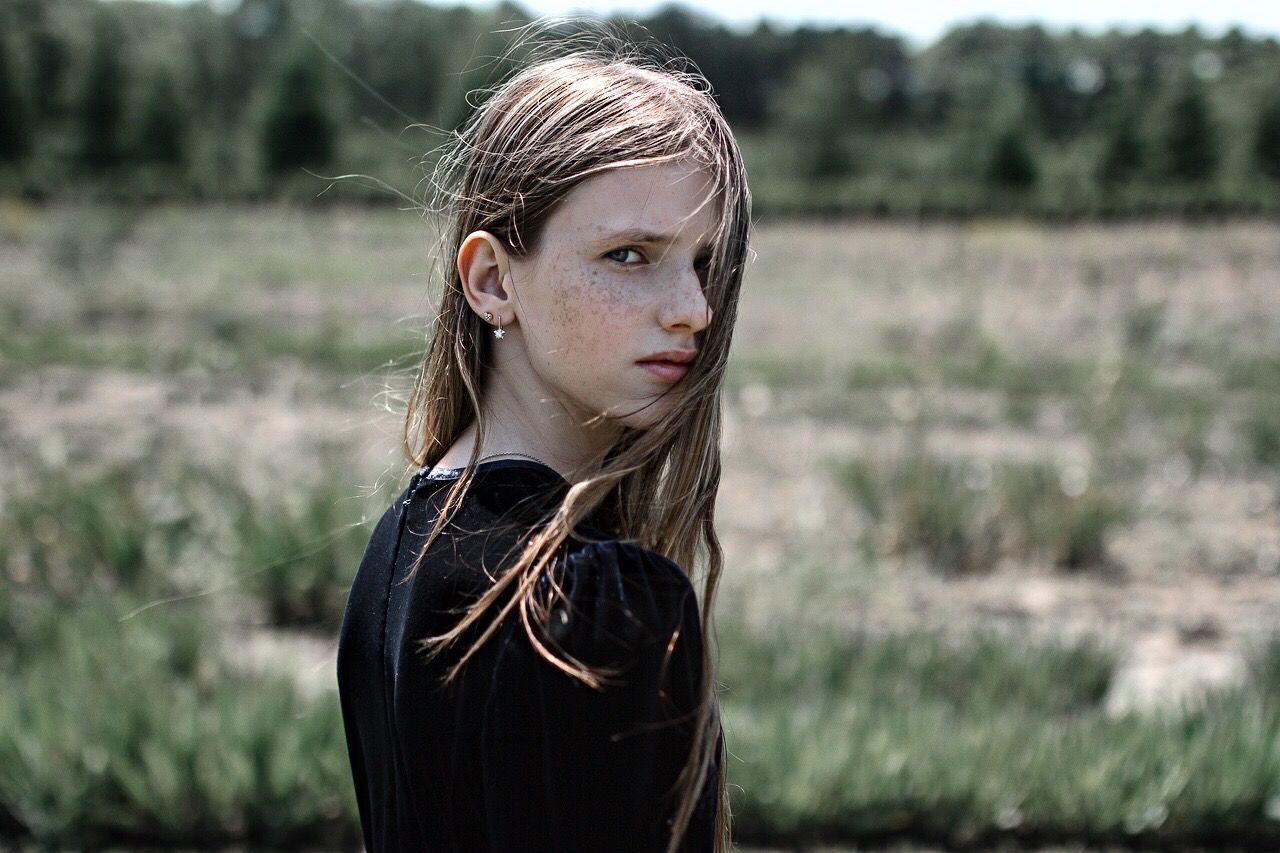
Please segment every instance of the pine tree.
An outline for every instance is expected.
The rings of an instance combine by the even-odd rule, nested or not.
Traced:
[[[0,37],[0,162],[13,162],[21,159],[30,151],[32,130],[30,124],[30,117],[16,84],[10,67],[8,46],[6,40]]]
[[[120,162],[122,154],[119,138],[123,114],[124,69],[119,57],[120,43],[114,22],[106,11],[99,11],[89,58],[78,96],[75,114],[78,136],[79,158],[82,163],[92,169],[107,167]]]
[[[58,33],[47,29],[39,29],[31,34],[29,45],[31,66],[31,99],[37,124],[46,125],[66,116],[68,106],[66,89],[67,73],[71,65],[70,50]]]
[[[1024,132],[1018,126],[1010,126],[1001,132],[996,138],[992,149],[987,172],[988,181],[997,185],[1019,189],[1029,188],[1035,183],[1038,171]]]
[[[1209,178],[1216,169],[1218,162],[1217,138],[1207,100],[1199,85],[1185,77],[1166,108],[1161,135],[1164,172],[1168,177],[1182,181],[1199,181]]]
[[[851,124],[846,94],[835,87],[828,69],[812,62],[801,66],[793,75],[786,89],[781,92],[775,106],[775,115],[778,126],[793,143],[797,155],[798,169],[805,178],[817,180],[836,178],[853,173],[857,168],[844,145],[843,132]]]
[[[1253,141],[1253,151],[1256,164],[1263,173],[1275,179],[1280,179],[1280,96],[1273,93],[1260,110]]]
[[[262,129],[262,141],[266,166],[271,173],[279,173],[305,166],[319,167],[328,162],[334,150],[336,141],[336,123],[329,113],[323,76],[311,63],[307,62],[300,51],[294,51],[292,59],[287,62],[274,89],[274,96],[267,109]]]
[[[1106,186],[1112,186],[1124,183],[1136,176],[1141,170],[1145,153],[1145,147],[1137,131],[1135,117],[1131,114],[1122,117],[1112,126],[1105,140],[1105,146],[1099,161],[1096,174],[1099,182]]]
[[[139,120],[134,152],[138,161],[175,165],[182,162],[185,148],[186,119],[183,105],[177,96],[172,78],[164,73],[157,73],[150,82]]]

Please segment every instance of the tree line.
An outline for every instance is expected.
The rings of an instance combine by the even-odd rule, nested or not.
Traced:
[[[702,70],[742,143],[760,209],[792,212],[946,214],[1009,211],[1049,214],[1280,212],[1280,43],[1234,29],[1214,38],[1190,27],[1178,33],[1108,31],[1097,35],[981,21],[952,29],[927,48],[913,52],[901,36],[869,27],[779,27],[764,23],[743,32],[675,4],[625,25],[679,50]],[[435,149],[468,113],[467,94],[504,72],[490,60],[508,46],[503,31],[532,18],[511,2],[486,11],[401,0],[243,0],[233,7],[126,0],[7,0],[0,15],[0,192],[38,199],[90,194],[131,198],[386,198],[388,185],[412,193]],[[373,176],[330,184],[313,175]]]

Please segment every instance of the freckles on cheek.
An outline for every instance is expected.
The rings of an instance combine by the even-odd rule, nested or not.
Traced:
[[[632,326],[638,310],[634,290],[626,287],[626,283],[604,271],[584,271],[580,269],[561,270],[560,285],[554,319],[563,357],[561,368],[570,373],[586,387],[594,386],[615,368],[618,357],[628,352],[636,332]]]
[[[599,268],[562,270],[560,277],[568,301],[601,308],[610,306],[619,307],[625,306],[636,298],[638,288],[617,276]]]
[[[636,295],[633,288],[602,271],[564,270],[561,279],[560,297],[557,301],[555,322],[568,339],[583,341],[615,334],[618,326],[625,325],[625,319],[637,312]]]

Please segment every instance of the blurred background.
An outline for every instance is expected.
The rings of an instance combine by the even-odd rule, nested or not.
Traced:
[[[743,147],[756,203],[756,235],[725,392],[724,482],[716,520],[727,558],[715,622],[736,836],[743,849],[1280,849],[1280,19],[1261,6],[1136,10],[1123,20],[1095,7],[989,10],[917,3],[853,14],[814,2],[783,10],[745,4],[583,9],[683,51],[706,74]],[[2,849],[288,848],[359,850],[359,825],[336,696],[335,643],[348,588],[373,524],[404,485],[398,447],[402,413],[437,299],[429,226],[415,209],[443,136],[467,115],[467,92],[493,82],[513,25],[565,8],[313,0],[6,0],[0,7],[0,841]]]

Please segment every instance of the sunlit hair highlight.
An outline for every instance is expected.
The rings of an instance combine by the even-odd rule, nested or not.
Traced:
[[[645,431],[625,428],[616,444],[589,463],[546,523],[535,528],[518,557],[448,633],[418,640],[428,658],[454,644],[491,609],[498,609],[473,645],[445,674],[448,684],[516,607],[530,643],[545,660],[595,689],[603,689],[619,671],[610,667],[593,667],[549,649],[548,617],[564,595],[553,570],[569,539],[585,539],[575,528],[590,515],[598,528],[667,556],[695,578],[702,574],[703,683],[691,756],[675,785],[681,792],[667,851],[679,849],[710,768],[721,729],[712,644],[714,600],[724,560],[714,528],[714,507],[720,481],[721,391],[749,243],[751,200],[740,150],[705,80],[690,61],[657,44],[636,40],[617,27],[585,19],[543,19],[518,29],[505,58],[522,55],[520,67],[500,83],[481,92],[474,111],[445,144],[429,177],[432,197],[423,208],[438,217],[442,296],[429,345],[408,400],[402,444],[414,469],[435,465],[474,419],[478,436],[463,474],[452,484],[410,575],[452,517],[472,481],[487,427],[482,388],[494,341],[489,325],[467,303],[455,261],[464,238],[476,230],[489,231],[518,258],[535,254],[547,219],[575,185],[608,169],[689,160],[711,176],[707,199],[719,214],[703,286],[713,321],[697,335],[698,355],[680,386],[681,402]],[[716,850],[731,850],[731,817],[722,762],[717,782]]]

